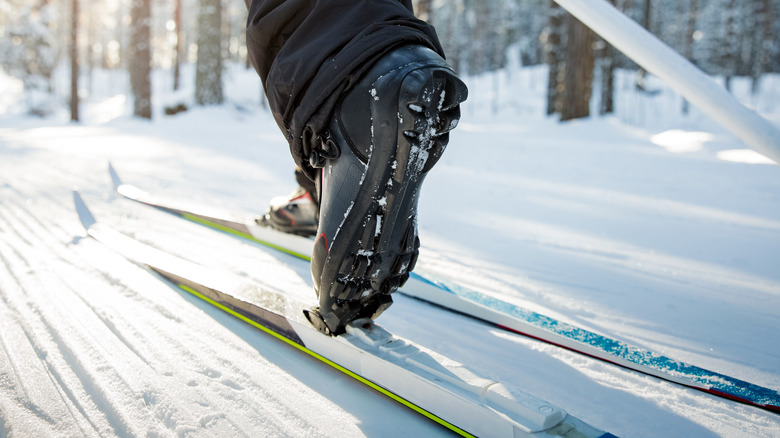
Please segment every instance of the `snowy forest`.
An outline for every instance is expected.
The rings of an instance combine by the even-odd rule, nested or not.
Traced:
[[[246,9],[243,0],[112,0],[97,2],[74,0],[1,0],[0,5],[0,59],[5,72],[23,80],[30,113],[45,116],[61,105],[69,105],[72,120],[79,120],[79,99],[89,98],[95,71],[111,72],[114,85],[132,96],[132,113],[140,118],[153,118],[151,72],[155,70],[169,71],[171,89],[179,89],[184,64],[194,65],[195,96],[164,109],[168,112],[181,111],[187,104],[206,105],[223,103],[224,66],[232,63],[249,67],[244,32]],[[588,103],[597,98],[599,114],[613,112],[613,79],[617,68],[636,72],[636,90],[644,90],[644,74],[640,69],[555,4],[554,0],[415,0],[416,14],[435,25],[450,62],[462,74],[474,76],[511,67],[549,64],[547,114],[559,113],[561,121],[589,116],[594,106]],[[610,0],[615,6],[709,74],[723,78],[726,88],[734,76],[750,77],[754,92],[764,74],[780,70],[780,0]],[[71,83],[55,83],[54,69],[68,69]],[[262,104],[262,96],[257,96],[258,105]]]

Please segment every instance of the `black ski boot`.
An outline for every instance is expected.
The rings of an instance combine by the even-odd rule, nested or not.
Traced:
[[[420,46],[406,46],[391,52],[380,59],[360,81],[344,95],[337,106],[327,134],[323,136],[321,148],[313,153],[309,160],[313,166],[322,168],[318,182],[321,186],[320,219],[311,265],[315,291],[319,298],[319,307],[305,311],[308,320],[323,333],[337,335],[344,333],[346,324],[358,318],[375,318],[392,304],[391,293],[406,282],[417,258],[419,245],[416,220],[419,190],[426,174],[439,159],[449,140],[449,133],[457,124],[460,114],[459,104],[467,98],[467,88],[440,56],[431,50]]]

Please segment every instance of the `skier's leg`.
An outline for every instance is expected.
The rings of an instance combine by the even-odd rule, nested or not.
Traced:
[[[310,321],[326,334],[340,334],[352,319],[377,316],[391,304],[390,294],[406,280],[415,263],[419,245],[416,222],[417,199],[424,176],[438,160],[459,117],[459,103],[466,99],[467,89],[442,59],[443,51],[432,27],[414,17],[410,0],[250,0],[247,36],[250,57],[262,79],[274,118],[287,139],[297,166],[319,185],[319,223],[311,268],[320,306],[307,312]]]

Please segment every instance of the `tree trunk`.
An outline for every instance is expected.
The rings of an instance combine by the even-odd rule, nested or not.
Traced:
[[[456,6],[462,6],[461,0],[454,0],[447,3],[447,7],[442,9],[442,13],[436,16],[436,26],[439,33],[440,40],[444,48],[447,55],[447,60],[456,72],[460,72],[462,47],[460,41],[462,33],[463,14],[456,14]]]
[[[689,7],[686,32],[684,42],[684,57],[693,63],[693,48],[694,34],[696,30],[696,24],[698,12],[698,0],[689,0]],[[690,103],[685,99],[683,99],[682,109],[682,113],[687,115],[689,111]]]
[[[51,13],[48,9],[52,7],[50,0],[41,0],[41,10],[44,14],[44,18],[43,22],[50,34],[51,42],[49,46],[53,53],[56,53],[53,40],[54,36],[52,32],[52,22]],[[47,67],[44,73],[47,83],[47,91],[50,95],[53,94],[53,71],[56,67],[56,57],[52,55],[52,63],[47,65]]]
[[[491,2],[487,2],[482,0],[470,3],[473,9],[475,22],[474,35],[469,53],[469,74],[480,74],[491,70],[491,57],[492,53],[491,46],[492,41],[491,28],[495,23],[491,20],[490,11]]]
[[[737,10],[735,0],[728,0],[726,4],[724,13],[726,14],[725,27],[725,34],[724,43],[721,49],[723,50],[722,59],[722,63],[724,79],[724,85],[727,90],[731,91],[731,80],[736,73],[737,65],[737,58],[738,44],[737,39],[739,35],[737,29]]]
[[[561,121],[586,117],[590,116],[590,100],[592,92],[594,61],[593,46],[594,35],[592,31],[571,15],[567,13],[567,38],[565,68],[565,85],[563,95],[563,105],[561,109]]]
[[[174,58],[174,71],[173,73],[174,77],[173,90],[178,90],[180,86],[180,75],[181,53],[181,40],[182,34],[181,30],[182,24],[182,0],[175,0],[174,11],[175,35]]]
[[[222,75],[221,24],[221,0],[201,0],[199,9],[198,32],[198,51],[196,67],[195,96],[197,105],[208,105],[221,104],[223,100]]]
[[[616,51],[612,45],[607,41],[603,41],[603,48],[600,68],[601,72],[601,96],[599,110],[600,115],[610,114],[614,113],[614,79],[615,59]],[[608,0],[614,7],[615,5],[615,0]]]
[[[648,32],[652,33],[652,0],[644,0],[642,15],[642,27],[646,29]],[[636,89],[643,91],[647,90],[646,89],[646,83],[647,71],[643,68],[640,67],[637,76],[636,85]]]
[[[645,0],[644,4],[643,15],[643,20],[642,25],[646,30],[651,31],[652,21],[652,0]]]
[[[70,49],[71,67],[71,86],[70,109],[70,115],[71,121],[79,121],[79,90],[78,83],[79,75],[78,44],[79,22],[79,0],[72,0],[71,17],[71,45]]]
[[[614,113],[614,59],[615,49],[607,43],[604,49],[604,56],[601,61],[601,96],[599,110],[599,114],[602,115],[610,114]]]
[[[548,116],[560,112],[561,108],[561,94],[563,87],[562,67],[563,59],[562,53],[563,49],[563,21],[564,11],[552,0],[550,0],[549,17],[549,23],[544,46],[548,68],[548,80],[546,112]]]
[[[134,115],[141,118],[152,119],[151,92],[151,39],[150,34],[151,12],[151,0],[134,0],[131,5],[130,46],[130,61],[129,68],[130,74],[131,92],[134,103]]]
[[[754,59],[751,68],[751,91],[754,95],[758,93],[761,76],[770,68],[771,55],[769,50],[772,44],[774,36],[772,30],[772,26],[776,19],[775,11],[770,0],[756,0],[756,30],[759,34],[756,39],[756,45]]]

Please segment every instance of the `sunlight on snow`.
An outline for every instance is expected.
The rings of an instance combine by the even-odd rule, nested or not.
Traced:
[[[666,149],[667,151],[675,153],[686,153],[700,151],[705,143],[714,140],[714,135],[710,133],[698,131],[686,131],[678,129],[668,130],[650,137],[651,142]],[[774,161],[750,149],[733,149],[717,152],[717,158],[721,160],[740,163],[755,164],[774,164]]]
[[[664,148],[669,152],[678,153],[696,152],[702,149],[704,143],[713,140],[714,136],[710,133],[697,131],[685,131],[677,129],[673,129],[651,136],[650,140],[655,144]]]
[[[92,107],[86,109],[89,113],[89,120],[98,124],[106,123],[112,120],[126,115],[127,111],[128,99],[125,94],[118,94],[93,105]]]
[[[750,149],[734,149],[730,150],[725,150],[717,153],[717,157],[722,160],[732,162],[752,164],[775,164],[774,161]]]

